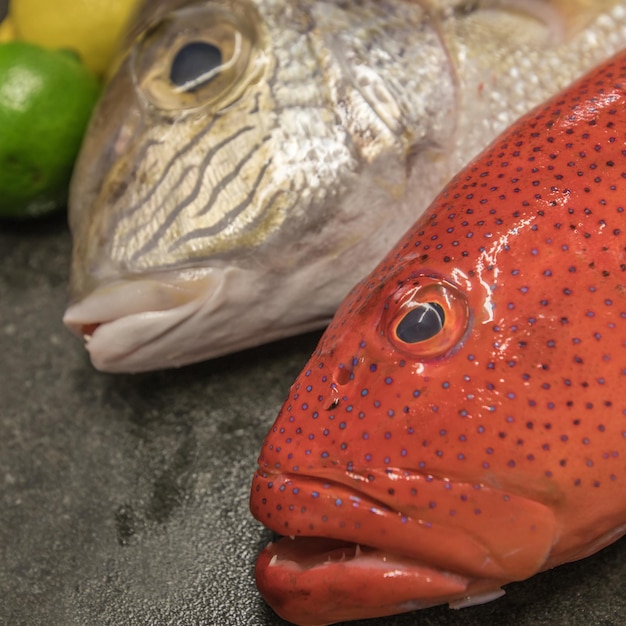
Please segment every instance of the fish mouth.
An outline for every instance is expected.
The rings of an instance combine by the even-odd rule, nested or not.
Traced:
[[[255,576],[258,588],[267,602],[283,619],[301,626],[318,626],[352,620],[379,617],[421,609],[457,599],[460,607],[464,599],[474,604],[491,600],[504,594],[496,580],[491,585],[496,588],[490,592],[485,589],[490,585],[476,581],[450,573],[440,571],[414,560],[376,548],[324,538],[295,537],[281,539],[268,545],[258,558],[255,569]],[[323,593],[331,585],[332,592]]]
[[[95,367],[104,371],[138,371],[142,369],[138,362],[134,367],[132,362],[145,360],[144,351],[159,338],[172,333],[199,311],[206,301],[219,299],[221,279],[210,273],[190,280],[174,275],[165,275],[114,280],[99,286],[87,296],[68,307],[63,318],[64,323],[72,333],[84,339],[86,348]],[[176,365],[178,355],[173,343],[169,354],[158,357],[166,363]],[[137,354],[140,358],[134,359]]]
[[[264,598],[281,617],[302,626],[319,626],[340,621],[384,616],[446,603],[455,608],[486,602],[503,595],[501,585],[526,578],[540,570],[547,558],[556,538],[556,523],[552,511],[545,505],[486,486],[450,482],[403,470],[417,492],[425,491],[426,507],[401,505],[384,496],[392,483],[397,488],[397,476],[381,490],[354,488],[354,479],[271,474],[258,470],[252,484],[251,511],[258,520],[283,537],[270,543],[258,557],[255,570],[257,585]],[[458,507],[461,495],[479,494],[467,500],[474,509]],[[476,506],[483,506],[484,515],[475,515]],[[437,506],[441,511],[429,515]]]
[[[310,306],[277,297],[272,289],[287,289],[285,281],[273,275],[232,265],[198,268],[116,279],[101,283],[91,292],[68,307],[62,320],[71,332],[83,339],[93,365],[98,370],[115,373],[135,373],[177,367],[239,351],[295,334],[317,329],[329,320],[329,315],[321,308],[318,316],[311,315]]]

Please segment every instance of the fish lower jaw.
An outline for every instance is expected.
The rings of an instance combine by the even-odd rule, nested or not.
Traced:
[[[384,616],[421,609],[444,603],[456,608],[487,602],[505,594],[500,587],[505,581],[477,579],[437,569],[412,558],[373,547],[320,537],[286,537],[270,543],[260,555],[255,570],[257,584],[264,598],[281,617],[300,626],[323,626],[341,621]]]

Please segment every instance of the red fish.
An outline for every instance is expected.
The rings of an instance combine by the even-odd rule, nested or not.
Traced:
[[[251,493],[251,511],[258,520],[285,538],[269,545],[258,558],[255,579],[262,594],[281,617],[300,625],[317,625],[402,612],[442,603],[459,606],[484,602],[502,594],[501,587],[552,567],[590,555],[626,533],[626,143],[626,56],[623,52],[515,124],[452,181],[425,214],[378,266],[345,300],[295,384],[263,446]]]

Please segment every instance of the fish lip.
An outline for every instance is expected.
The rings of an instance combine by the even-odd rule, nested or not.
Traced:
[[[447,602],[452,606],[462,606],[481,603],[497,598],[505,592],[499,588],[507,581],[503,579],[473,576],[441,568],[436,564],[381,547],[319,535],[281,536],[268,544],[258,557],[255,568],[255,579],[262,596],[279,615],[288,621],[309,626],[382,616],[422,609]],[[364,595],[362,589],[370,590]]]
[[[494,600],[505,593],[501,587],[504,581],[471,578],[435,569],[418,561],[365,546],[314,538],[283,539],[271,543],[259,555],[255,568],[255,580],[261,594],[275,612],[288,621],[305,626],[317,626],[359,619],[367,619],[418,610],[445,603],[455,608],[480,604]],[[289,557],[307,551],[312,546],[317,549],[318,560],[304,569]]]
[[[443,498],[429,519],[424,507],[414,502],[410,511],[391,504],[386,496],[391,483],[400,491],[400,473],[383,483],[389,468],[367,470],[374,478],[363,483],[365,472],[358,478],[333,466],[307,468],[307,474],[278,472],[278,464],[270,464],[262,453],[251,488],[250,509],[255,517],[273,531],[287,536],[269,544],[259,555],[255,569],[256,584],[269,605],[285,620],[307,626],[313,626],[400,613],[445,603],[455,608],[488,602],[502,595],[502,585],[529,577],[543,568],[558,537],[558,525],[551,507],[531,499],[488,486],[481,492],[471,483],[454,483],[449,490],[444,480],[415,471],[408,481],[426,501],[438,494],[449,494],[450,500]],[[459,503],[464,493],[470,494],[469,508],[456,517],[457,523],[447,516],[449,502]],[[483,506],[485,515],[473,518],[472,511],[476,505]]]
[[[165,273],[136,277],[128,277],[104,282],[84,298],[68,306],[62,321],[72,333],[84,339],[86,348],[95,367],[105,371],[128,371],[123,364],[152,341],[172,331],[194,315],[203,304],[219,297],[220,281],[209,271],[189,280],[176,273]],[[172,354],[170,358],[175,365],[176,355]]]
[[[356,567],[367,567],[381,571],[383,577],[389,572],[407,571],[412,570],[419,573],[426,579],[445,578],[447,583],[444,590],[433,596],[433,601],[415,602],[411,609],[429,606],[441,602],[434,597],[439,595],[446,602],[451,595],[463,596],[473,579],[452,573],[438,571],[415,559],[362,544],[341,541],[315,536],[313,537],[282,537],[274,541],[270,541],[264,550],[265,563],[260,564],[261,568],[281,567],[297,575],[310,573],[315,570],[327,570],[331,567],[341,565],[349,571]],[[308,560],[304,561],[303,556]]]
[[[308,475],[297,473],[281,473],[260,467],[253,478],[250,502],[251,513],[274,532],[298,536],[319,536],[357,543],[415,559],[436,569],[475,579],[509,582],[528,578],[543,568],[558,538],[558,524],[553,509],[544,502],[485,484],[436,477],[419,471],[389,468],[369,469],[360,474],[327,467],[308,469]]]
[[[268,297],[272,277],[257,270],[231,265],[207,266],[104,281],[86,297],[71,304],[66,311],[63,320],[70,331],[84,339],[93,366],[100,371],[119,373],[136,373],[181,366],[249,348],[294,334],[317,330],[330,320],[328,314],[303,320],[299,303],[292,300],[284,302]],[[236,319],[244,329],[247,323],[254,324],[254,332],[238,332]],[[118,297],[128,291],[129,298]],[[257,305],[247,306],[252,299]],[[110,296],[117,292],[118,298]],[[132,293],[133,289],[141,294]]]
[[[325,494],[333,492],[342,494],[342,497],[330,496],[324,510],[328,516],[332,510],[332,499],[336,504],[339,499],[342,505],[346,499],[352,502],[352,515],[356,509],[382,517],[386,516],[388,521],[399,521],[402,526],[408,519],[402,511],[379,499],[375,498],[352,485],[347,488],[345,480],[334,480],[325,476],[318,476],[312,473],[308,474],[273,473],[261,469],[256,472],[253,482],[251,498],[251,509],[254,516],[275,532],[283,536],[303,537],[341,540],[366,546],[371,549],[375,549],[397,554],[406,558],[414,557],[420,559],[419,555],[409,553],[393,547],[393,536],[381,541],[352,541],[347,538],[349,531],[331,530],[325,533],[311,531],[312,526],[291,529],[292,535],[286,535],[285,530],[281,528],[281,524],[277,524],[275,514],[272,523],[255,513],[255,491],[260,492],[259,483],[265,482],[269,489],[278,484],[281,493],[287,493],[290,489],[293,494],[306,491],[319,501],[323,501]],[[291,500],[288,496],[276,506],[277,510],[286,510]],[[361,520],[354,524],[353,532],[361,528]],[[282,525],[287,528],[289,521],[285,520]],[[431,523],[427,522],[421,527],[430,527]],[[496,573],[504,574],[496,568]],[[326,514],[321,519],[325,521]]]
[[[145,311],[145,304],[149,304],[151,311],[169,310],[171,302],[178,300],[181,305],[199,298],[198,294],[189,289],[185,288],[181,281],[156,274],[150,277],[133,277],[111,280],[101,284],[85,297],[74,303],[70,304],[64,315],[63,321],[73,333],[79,336],[84,336],[83,327],[92,325],[96,327],[123,317]],[[133,295],[134,300],[126,299],[120,300],[120,296]],[[136,296],[139,296],[142,306],[137,306]],[[169,292],[170,299],[162,298]]]
[[[164,335],[191,317],[196,309],[188,305],[167,311],[167,313],[177,312],[175,321],[171,321],[156,334],[143,338],[143,341],[137,341],[130,347],[120,350],[112,349],[119,345],[116,339],[117,334],[127,328],[136,326],[134,321],[141,319],[144,323],[151,319],[154,323],[159,317],[163,317],[163,312],[152,312],[127,315],[119,319],[98,323],[83,324],[80,330],[83,334],[85,347],[95,368],[101,371],[114,372],[128,372],[132,373],[142,371],[141,367],[127,367],[121,364],[129,361],[145,347],[147,343],[158,337]],[[170,356],[172,366],[176,366],[176,354]],[[72,323],[64,317],[64,323],[71,328]]]

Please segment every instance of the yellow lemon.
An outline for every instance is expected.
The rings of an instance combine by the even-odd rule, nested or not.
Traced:
[[[112,60],[128,23],[138,4],[138,0],[57,0],[53,2],[46,0],[10,0],[10,15],[15,29],[16,37],[50,48],[73,48],[81,57],[86,65],[98,75],[103,75]]]
[[[20,218],[40,215],[64,207],[67,201],[69,181],[86,126],[100,91],[100,85],[94,74],[88,70],[74,53],[67,51],[53,51],[22,41],[0,42],[0,217]]]
[[[0,24],[0,42],[8,41],[14,39],[14,30],[12,22],[10,18],[6,17]]]

